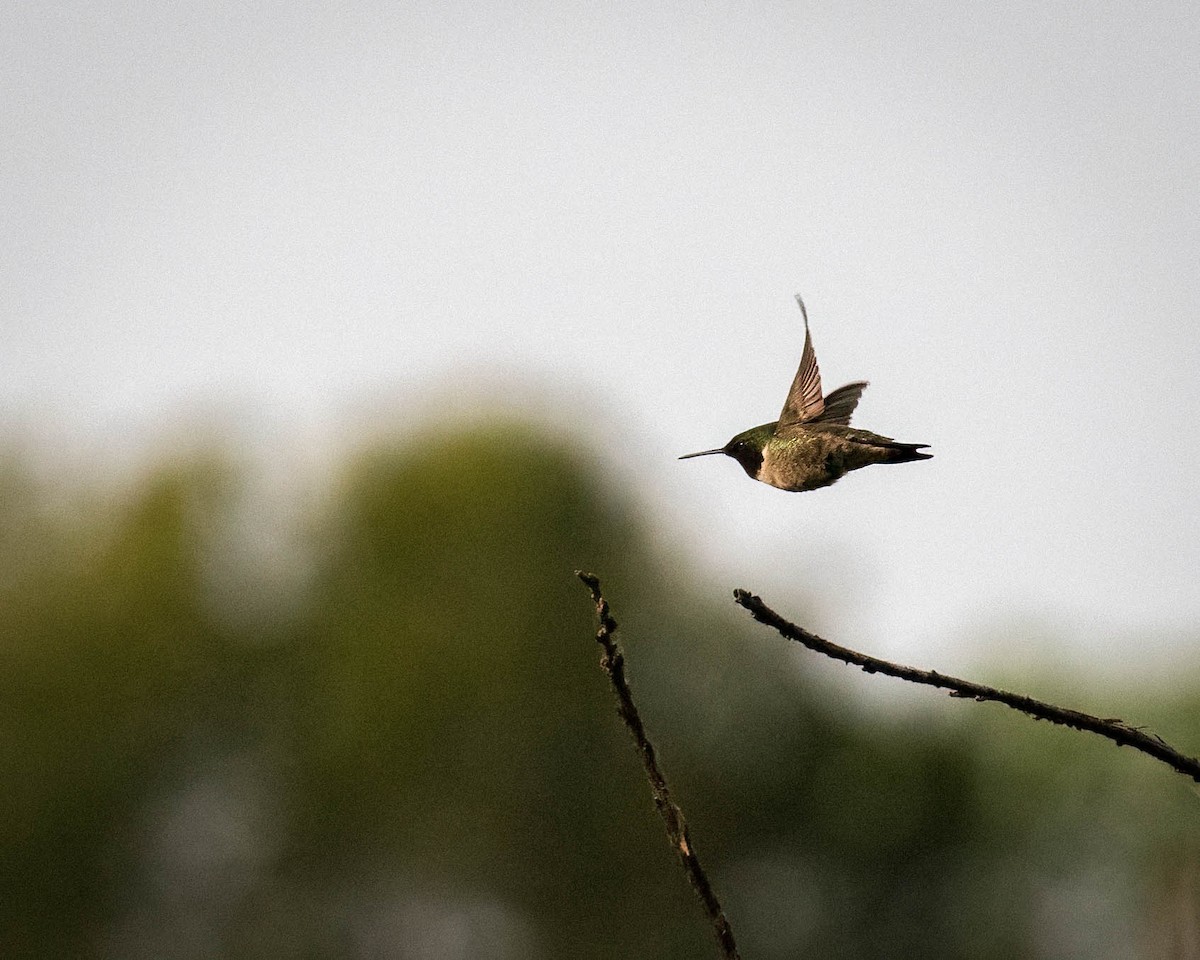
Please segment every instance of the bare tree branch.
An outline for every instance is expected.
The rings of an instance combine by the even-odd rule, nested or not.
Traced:
[[[601,592],[598,578],[581,570],[575,573],[589,588],[596,606],[600,626],[595,639],[605,650],[600,664],[609,677],[618,701],[618,712],[634,739],[650,784],[655,804],[664,823],[671,843],[678,852],[683,869],[696,892],[713,927],[714,934],[723,956],[729,960],[738,960],[739,956],[732,931],[716,895],[689,839],[687,826],[681,810],[671,798],[667,784],[658,764],[654,748],[647,736],[625,677],[624,659],[615,638],[617,625]]]
[[[735,600],[758,621],[774,628],[783,636],[825,656],[857,666],[868,673],[879,673],[916,683],[949,690],[951,696],[998,702],[1038,719],[1097,734],[1121,745],[1130,746],[1166,764],[1195,781],[1200,783],[1200,760],[1183,755],[1157,736],[1129,726],[1115,718],[1102,719],[1085,713],[1036,700],[1032,698],[945,675],[885,661],[832,643],[786,620],[766,605],[758,596],[741,589],[734,591]]]

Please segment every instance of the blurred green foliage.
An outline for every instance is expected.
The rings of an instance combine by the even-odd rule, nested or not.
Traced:
[[[891,713],[846,695],[863,677],[834,683],[807,657],[689,582],[683,561],[655,549],[632,504],[599,485],[571,446],[503,421],[379,446],[349,463],[320,509],[289,533],[301,584],[252,562],[254,532],[237,470],[219,457],[166,463],[117,494],[52,490],[12,469],[0,479],[0,957],[114,957],[679,958],[715,955],[707,929],[671,853],[597,660],[591,604],[573,569],[598,572],[620,623],[635,695],[748,960],[807,956],[979,958],[1179,956],[1200,890],[1200,802],[1180,777],[1142,757],[991,708],[926,696],[924,710]],[[1198,700],[1181,696],[1141,715],[1179,744],[1200,742]]]

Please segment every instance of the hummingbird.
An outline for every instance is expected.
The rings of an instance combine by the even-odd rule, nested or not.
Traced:
[[[831,485],[848,472],[876,463],[902,463],[932,458],[932,454],[920,452],[929,445],[902,443],[890,438],[849,426],[850,419],[868,382],[853,381],[823,396],[820,375],[809,329],[807,312],[801,295],[795,296],[805,321],[805,340],[800,364],[778,420],[740,432],[720,448],[684,455],[680,459],[724,453],[738,461],[749,477],[786,491],[808,491]]]

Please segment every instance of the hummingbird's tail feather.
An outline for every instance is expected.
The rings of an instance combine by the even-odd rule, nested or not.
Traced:
[[[933,458],[933,454],[920,451],[930,445],[924,444],[894,444],[887,447],[887,456],[880,462],[887,463],[904,463]]]
[[[929,444],[900,442],[888,437],[865,430],[834,424],[811,424],[810,429],[820,433],[838,437],[857,447],[867,448],[880,454],[879,458],[873,462],[899,463],[932,458],[932,454],[918,452],[928,448]]]
[[[889,437],[863,430],[848,428],[826,427],[827,431],[838,430],[838,434],[853,444],[868,448],[872,453],[870,462],[889,463],[902,463],[933,458],[933,454],[920,452],[929,448],[928,444],[898,442]]]

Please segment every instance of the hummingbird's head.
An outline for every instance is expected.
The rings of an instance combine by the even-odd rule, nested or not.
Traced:
[[[771,423],[752,428],[735,436],[723,447],[681,456],[680,459],[717,454],[724,454],[737,460],[749,477],[756,478],[763,462],[763,449],[768,438],[773,434],[776,423]]]

